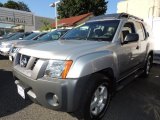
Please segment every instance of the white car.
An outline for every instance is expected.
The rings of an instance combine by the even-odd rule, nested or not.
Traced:
[[[0,41],[0,55],[7,56],[9,55],[10,50],[14,44],[15,45],[17,42],[24,41],[24,39],[25,37],[30,35],[31,33],[32,32],[27,32],[25,33],[17,33],[11,37],[7,39],[3,40]]]

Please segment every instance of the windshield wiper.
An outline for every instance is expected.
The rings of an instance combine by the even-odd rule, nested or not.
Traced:
[[[78,37],[70,37],[66,38],[61,38],[61,40],[86,40],[86,38]]]

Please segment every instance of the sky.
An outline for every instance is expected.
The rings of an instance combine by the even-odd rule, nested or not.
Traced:
[[[48,6],[50,5],[50,4],[57,1],[58,0],[13,0],[16,1],[22,1],[27,4],[31,11],[36,15],[46,17],[53,18],[55,17],[55,13],[54,8]],[[108,2],[108,9],[106,13],[115,13],[117,10],[117,2],[121,0],[108,0],[109,4]],[[0,2],[4,3],[8,1],[6,0],[0,0]]]

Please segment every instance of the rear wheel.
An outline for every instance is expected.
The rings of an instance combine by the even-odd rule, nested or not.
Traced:
[[[152,66],[153,60],[152,56],[153,55],[149,54],[146,61],[144,68],[144,72],[143,75],[144,77],[148,77],[149,74]]]

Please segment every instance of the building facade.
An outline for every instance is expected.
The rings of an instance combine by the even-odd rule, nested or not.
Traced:
[[[124,12],[140,17],[144,19],[155,17],[160,17],[160,0],[122,0],[118,3],[117,8],[117,12],[119,13]]]
[[[151,30],[150,35],[152,34],[153,45],[154,47],[155,58],[156,58],[154,62],[160,64],[160,0],[122,0],[118,3],[117,8],[117,12],[119,13],[123,12],[131,14],[139,17],[144,19],[144,21],[149,25],[145,26],[152,29],[150,29]],[[149,32],[149,28],[148,30]]]
[[[46,19],[48,22],[53,23],[54,21],[54,19],[43,17],[37,16],[32,13],[33,12],[28,12],[16,10],[0,7],[0,35],[2,35],[8,32],[17,31],[30,31],[39,30],[42,25],[43,27],[43,24],[41,22],[42,19]]]

